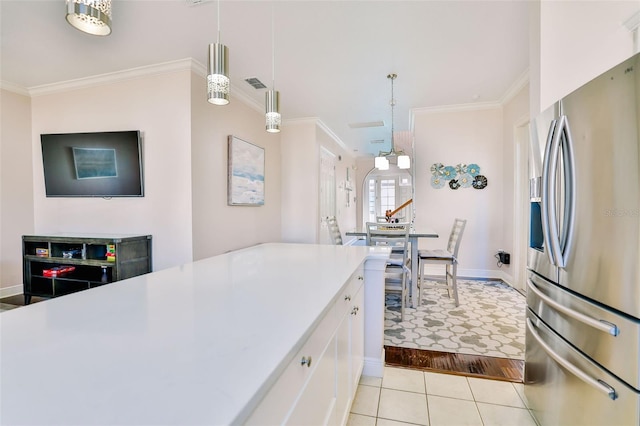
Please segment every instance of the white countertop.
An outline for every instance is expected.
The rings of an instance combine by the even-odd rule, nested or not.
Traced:
[[[359,265],[369,256],[387,256],[387,251],[369,247],[290,244],[265,244],[257,246],[4,312],[0,316],[0,424],[129,425],[225,425],[242,421],[252,410],[271,383],[300,347],[313,325]]]

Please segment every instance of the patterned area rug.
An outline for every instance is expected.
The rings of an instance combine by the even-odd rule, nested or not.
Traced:
[[[459,306],[455,307],[453,299],[448,297],[446,289],[423,289],[422,294],[422,307],[405,309],[405,321],[400,323],[400,296],[392,293],[386,295],[385,324],[385,345],[399,347],[420,349],[523,360],[525,344],[525,319],[526,301],[524,296],[508,285],[501,281],[466,280],[458,279]]]

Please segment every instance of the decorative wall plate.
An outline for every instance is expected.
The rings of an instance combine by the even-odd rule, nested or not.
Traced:
[[[485,176],[481,175],[476,175],[472,183],[472,186],[476,189],[483,189],[487,186],[488,182],[487,178]]]
[[[434,163],[431,167],[430,169],[431,173],[435,176],[442,176],[444,171],[444,165],[441,163]]]
[[[466,172],[473,177],[477,176],[480,172],[480,167],[476,164],[469,164],[466,168]]]
[[[454,190],[461,188],[467,188],[472,187],[476,189],[484,189],[487,185],[487,179],[484,175],[480,175],[480,166],[475,163],[468,164],[460,163],[454,166],[446,166],[441,163],[433,163],[430,168],[431,174],[431,186],[436,189],[443,188],[447,182],[450,188]]]
[[[453,179],[456,177],[457,173],[454,167],[452,166],[447,166],[444,168],[443,175],[444,179],[449,180]]]
[[[463,173],[458,179],[459,183],[461,187],[466,188],[470,187],[472,185],[473,179],[468,173]]]
[[[436,189],[439,189],[445,186],[445,181],[441,176],[437,175],[433,175],[431,178],[431,186]]]

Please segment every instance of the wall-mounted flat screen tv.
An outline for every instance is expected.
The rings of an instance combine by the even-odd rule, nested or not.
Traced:
[[[140,131],[113,131],[108,132],[53,134],[41,134],[41,141],[46,197],[142,197],[144,193]]]

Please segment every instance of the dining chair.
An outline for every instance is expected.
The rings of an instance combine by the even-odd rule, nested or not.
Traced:
[[[410,223],[381,223],[367,222],[366,226],[367,238],[366,236],[367,245],[374,246],[386,246],[391,247],[391,253],[385,269],[385,292],[390,292],[399,293],[401,298],[401,321],[404,321],[405,309],[407,303],[408,293],[408,289],[411,284],[411,269],[409,253],[409,239]]]
[[[335,216],[331,216],[327,218],[327,224],[330,237],[331,241],[333,245],[343,245],[342,236]]]
[[[451,293],[453,293],[456,308],[459,304],[457,281],[458,253],[462,237],[467,221],[462,219],[456,218],[453,225],[449,238],[446,250],[439,249],[431,250],[418,250],[419,270],[418,286],[419,292],[418,296],[419,301],[418,304],[422,306],[422,290],[426,288],[447,288],[448,296],[451,297]],[[432,264],[445,265],[445,285],[436,284],[427,286],[424,282],[424,267]]]

